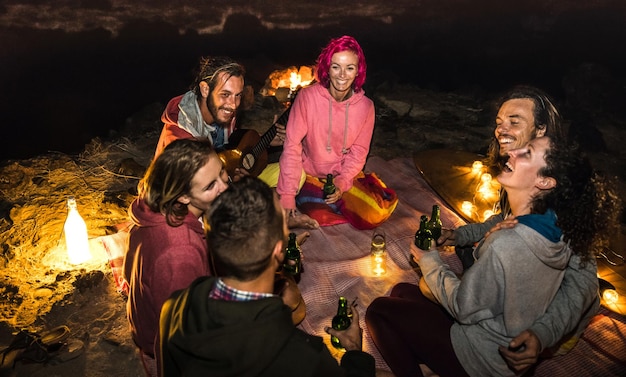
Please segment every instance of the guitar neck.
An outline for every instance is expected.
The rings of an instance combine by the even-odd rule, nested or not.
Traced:
[[[290,105],[281,115],[277,120],[261,137],[259,141],[252,151],[253,154],[258,157],[270,144],[276,135],[277,131],[276,124],[286,125],[290,111],[292,106]]]

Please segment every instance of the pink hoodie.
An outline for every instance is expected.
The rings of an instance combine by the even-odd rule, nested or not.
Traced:
[[[286,128],[286,138],[280,160],[280,174],[277,189],[282,206],[287,209],[296,209],[295,198],[298,191],[302,169],[307,174],[324,179],[328,173],[335,175],[334,184],[344,192],[352,187],[354,177],[363,169],[369,151],[375,120],[375,111],[373,102],[362,91],[355,93],[346,101],[338,102],[332,97],[327,89],[318,83],[311,86],[301,89],[294,102]]]

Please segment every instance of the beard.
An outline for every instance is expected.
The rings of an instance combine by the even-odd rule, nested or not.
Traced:
[[[228,127],[232,120],[235,115],[235,111],[234,110],[231,117],[230,115],[227,119],[219,118],[219,108],[215,104],[213,100],[212,93],[209,93],[206,102],[207,107],[215,123],[222,127]],[[231,110],[233,109],[228,109]]]

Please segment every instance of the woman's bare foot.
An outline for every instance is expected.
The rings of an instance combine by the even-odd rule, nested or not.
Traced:
[[[294,228],[315,229],[319,228],[319,224],[317,221],[305,214],[293,211],[288,220],[288,225],[289,229]]]
[[[307,240],[310,235],[311,234],[307,231],[304,231],[304,232],[297,235],[296,237],[296,241],[297,245],[301,245]]]

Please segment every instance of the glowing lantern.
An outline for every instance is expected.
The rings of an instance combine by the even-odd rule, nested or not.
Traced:
[[[482,198],[486,200],[489,200],[496,196],[496,192],[492,187],[492,178],[491,174],[487,173],[485,173],[481,175],[481,183],[476,191],[481,194]]]
[[[463,201],[461,205],[461,210],[462,210],[464,214],[471,217],[473,212],[474,207],[472,203],[468,201]]]
[[[475,175],[477,175],[482,172],[483,165],[481,161],[474,161],[472,165],[472,173]]]
[[[81,264],[91,259],[91,254],[89,248],[87,229],[86,224],[78,212],[76,202],[73,196],[69,196],[67,204],[68,208],[68,214],[64,226],[64,230],[67,252],[71,264]]]
[[[603,292],[602,297],[605,302],[610,305],[615,304],[619,301],[619,296],[616,290],[612,289],[607,289]]]
[[[492,199],[492,197],[496,194],[492,191],[490,183],[483,183],[478,190],[478,191],[482,196],[483,199],[488,200]]]
[[[386,272],[386,244],[385,235],[382,230],[375,230],[372,238],[371,245],[371,261],[372,273],[376,276],[383,276]]]
[[[602,298],[607,305],[613,305],[617,303],[619,299],[619,295],[615,289],[615,286],[604,279],[599,278],[599,288]]]

